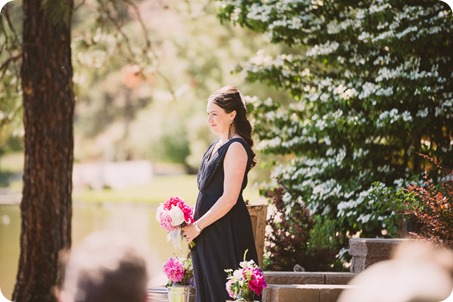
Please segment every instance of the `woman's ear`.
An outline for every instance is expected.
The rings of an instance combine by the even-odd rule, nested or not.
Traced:
[[[236,116],[236,110],[232,111],[230,114],[230,118],[231,122],[233,122]]]

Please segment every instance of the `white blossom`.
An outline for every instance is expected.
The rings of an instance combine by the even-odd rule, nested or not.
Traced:
[[[334,41],[329,41],[324,44],[318,45],[316,45],[307,51],[306,55],[309,57],[313,56],[326,55],[334,52],[335,51],[336,51],[340,44],[338,42]]]
[[[417,112],[416,116],[418,117],[422,117],[423,118],[427,116],[428,114],[428,108],[423,108],[425,109],[421,109]]]
[[[403,121],[409,122],[412,121],[412,117],[409,111],[405,111],[402,113],[402,117]]]

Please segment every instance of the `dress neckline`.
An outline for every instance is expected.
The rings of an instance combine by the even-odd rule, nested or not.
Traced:
[[[213,159],[220,149],[226,145],[231,141],[235,140],[236,139],[241,139],[243,138],[239,136],[237,137],[233,137],[229,139],[222,144],[216,149],[215,148],[218,143],[220,140],[220,138],[217,139],[215,143],[213,143],[212,148],[212,149],[210,152],[207,160],[210,161]]]
[[[214,144],[213,142],[212,148],[210,152],[208,157],[208,161],[210,161],[215,157],[215,153],[219,153],[218,152],[220,149],[221,148],[231,140],[229,138],[225,143],[221,144],[216,150],[216,145],[219,143],[220,139],[220,138],[216,140]]]

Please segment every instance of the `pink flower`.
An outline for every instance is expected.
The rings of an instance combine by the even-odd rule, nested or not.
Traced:
[[[176,283],[182,280],[184,276],[184,270],[183,265],[178,259],[171,257],[164,265],[164,272],[170,280],[171,280],[175,283]]]
[[[186,223],[191,224],[195,221],[193,217],[193,211],[191,207],[186,204],[182,204],[184,205],[180,205],[180,207],[184,214],[184,218],[186,222]]]
[[[264,277],[261,270],[256,268],[255,268],[251,270],[252,272],[248,285],[250,289],[254,292],[260,297],[261,293],[265,287],[267,287]]]
[[[159,222],[162,227],[168,231],[170,231],[174,230],[174,228],[172,224],[172,220],[170,216],[167,211],[162,211],[159,215]]]
[[[229,297],[236,299],[235,298],[237,297],[232,288],[232,287],[234,283],[234,281],[230,279],[230,280],[227,281],[226,285],[226,289],[229,295]]]
[[[193,285],[193,269],[192,262],[190,257],[181,259],[177,257],[171,257],[164,265],[163,270],[169,280],[168,286],[176,283],[182,285]]]
[[[193,215],[193,209],[188,205],[182,199],[178,197],[170,197],[163,205],[163,209],[167,211],[171,211],[172,207],[177,207],[181,209],[184,215],[184,219],[187,224],[190,224],[194,222]]]
[[[163,205],[164,209],[166,210],[170,210],[172,206],[178,206],[181,200],[179,197],[170,197]]]

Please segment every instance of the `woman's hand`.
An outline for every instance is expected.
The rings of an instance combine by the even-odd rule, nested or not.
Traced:
[[[201,232],[199,232],[196,228],[194,224],[190,224],[192,225],[188,225],[182,228],[183,235],[185,239],[189,244],[197,237],[198,237]]]

